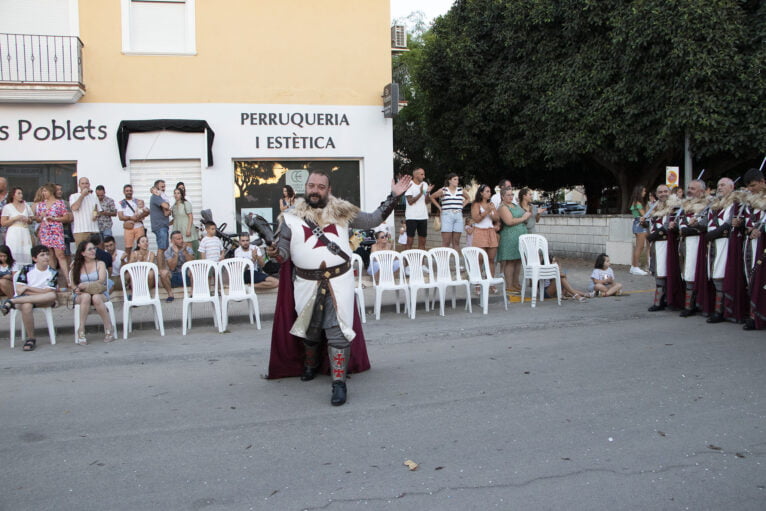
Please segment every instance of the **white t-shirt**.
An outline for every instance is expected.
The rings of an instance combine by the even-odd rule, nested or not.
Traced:
[[[135,215],[140,212],[136,199],[132,199],[129,201],[123,198],[123,199],[116,203],[116,208],[118,213],[122,212],[123,216],[130,217]],[[134,221],[134,228],[143,227],[143,221]]]
[[[428,220],[428,213],[426,204],[425,193],[428,189],[428,184],[424,181],[418,185],[413,182],[405,193],[405,197],[415,197],[423,191],[423,195],[413,204],[409,204],[409,201],[406,202],[405,219],[410,220]]]
[[[73,217],[72,228],[72,233],[85,233],[89,232],[98,233],[99,229],[97,221],[93,219],[93,212],[96,208],[101,212],[101,206],[95,193],[89,193],[81,202],[79,210],[76,211],[72,210]],[[70,195],[69,201],[70,207],[78,200],[81,194],[79,192]]]
[[[112,259],[112,263],[111,276],[116,277],[120,277],[120,270],[122,263],[122,259],[125,254],[125,251],[119,249],[115,249],[115,253]]]
[[[234,257],[237,258],[243,258],[252,260],[255,266],[255,269],[260,269],[256,257],[258,257],[263,257],[263,252],[261,248],[255,245],[251,245],[249,249],[245,250],[240,247],[235,248]],[[255,253],[255,257],[253,257],[253,252]]]
[[[222,241],[216,236],[204,236],[200,242],[199,247],[199,252],[204,254],[204,258],[216,262],[220,261],[221,252],[223,249]]]
[[[591,278],[597,280],[604,280],[608,277],[614,278],[614,273],[611,267],[606,270],[595,268],[591,274]]]
[[[56,281],[58,272],[49,266],[49,267],[44,270],[37,269],[36,265],[33,265],[26,273],[26,283],[29,287],[38,288],[45,288],[56,289]]]

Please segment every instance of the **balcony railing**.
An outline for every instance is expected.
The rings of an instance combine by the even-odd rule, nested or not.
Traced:
[[[0,82],[51,83],[73,83],[82,84],[82,50],[83,44],[77,36],[61,36],[18,34],[0,34]]]

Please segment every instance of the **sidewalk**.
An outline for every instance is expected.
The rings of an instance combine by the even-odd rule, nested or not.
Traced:
[[[626,295],[638,294],[637,299],[645,301],[648,305],[652,298],[646,294],[654,290],[654,279],[650,276],[637,276],[629,274],[627,266],[613,266],[617,281],[623,283]],[[73,319],[73,305],[70,298],[67,302],[63,301],[52,311],[56,327],[57,343],[70,344],[74,342]],[[561,259],[561,266],[567,273],[568,280],[577,289],[586,291],[594,263],[581,259]],[[180,334],[182,311],[182,290],[177,288],[175,301],[165,303],[163,293],[162,310],[166,335],[174,335],[173,329],[178,329]],[[257,292],[263,330],[270,331],[275,309],[277,294],[276,290]],[[190,333],[201,331],[214,332],[212,319],[213,307],[209,304],[195,304],[193,310],[193,325]],[[132,310],[133,324],[133,333],[129,334],[129,339],[142,331],[154,331],[153,312],[152,307],[139,307]],[[229,330],[236,331],[241,329],[239,325],[250,325],[245,302],[231,302],[229,312]],[[89,338],[99,345],[103,330],[100,318],[92,309],[85,326]],[[365,298],[367,321],[375,321],[373,312],[375,293],[370,278],[365,275]],[[39,348],[50,344],[43,315],[35,312],[35,321]],[[113,302],[117,324],[115,336],[122,340],[122,327],[123,307],[122,294],[114,293]],[[387,291],[383,296],[382,316],[394,312],[395,294]],[[0,343],[9,343],[9,321],[0,317]],[[490,314],[500,312],[496,304],[502,304],[502,294],[490,295]],[[482,316],[476,295],[472,296],[473,314],[478,320]],[[459,309],[464,305],[465,291],[458,290]],[[432,311],[424,312],[421,299],[417,312],[418,316],[425,314],[436,314]],[[24,341],[17,335],[15,351],[20,351]],[[510,305],[518,305],[518,297],[512,297]],[[597,301],[603,298],[595,298],[588,301]],[[20,316],[17,321],[17,329],[20,324]]]

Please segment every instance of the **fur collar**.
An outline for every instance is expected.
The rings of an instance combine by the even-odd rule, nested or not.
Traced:
[[[682,204],[685,213],[694,215],[698,214],[710,204],[709,198],[704,197],[702,198],[692,198],[685,200]]]
[[[736,202],[741,202],[741,192],[734,191],[723,197],[716,198],[711,205],[711,210],[719,211],[724,209]]]
[[[330,196],[326,207],[322,208],[313,208],[302,198],[296,199],[294,209],[289,212],[300,218],[310,220],[321,227],[332,224],[348,225],[359,213],[359,208],[347,201]]]
[[[664,203],[660,202],[653,212],[653,217],[661,217],[666,215],[672,212],[676,208],[681,206],[681,201],[675,196],[671,194]]]
[[[761,193],[751,193],[747,198],[747,203],[751,208],[766,211],[766,191]]]

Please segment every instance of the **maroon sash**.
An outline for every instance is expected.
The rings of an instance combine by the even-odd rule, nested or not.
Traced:
[[[667,286],[666,291],[666,301],[668,306],[672,309],[681,309],[684,307],[685,289],[681,276],[678,235],[676,231],[672,230],[668,230],[667,241],[667,252],[666,261],[667,277],[666,282]]]

